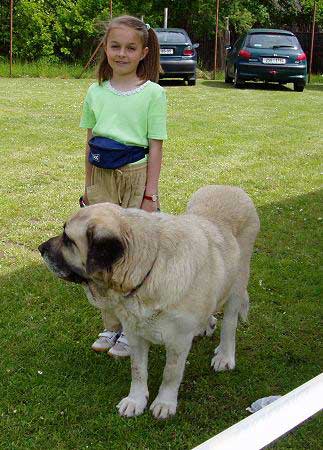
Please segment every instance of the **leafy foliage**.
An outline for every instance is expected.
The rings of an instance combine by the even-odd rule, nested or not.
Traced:
[[[44,60],[54,62],[63,61],[67,62],[84,61],[89,58],[97,44],[100,34],[100,22],[107,20],[110,16],[109,2],[102,0],[15,0],[14,5],[14,28],[13,51],[15,58],[23,60]],[[285,27],[300,26],[308,30],[310,26],[314,0],[221,0],[220,4],[219,21],[220,28],[224,28],[225,18],[229,17],[230,27],[236,34],[255,26],[266,27]],[[214,34],[215,26],[216,4],[215,0],[189,0],[181,3],[175,0],[113,0],[113,16],[127,13],[142,18],[153,27],[163,26],[164,7],[169,7],[169,16],[168,27],[184,27],[197,38],[201,38],[206,35],[211,39]],[[0,15],[1,49],[4,56],[8,55],[10,38],[10,0],[3,0]],[[323,2],[317,2],[317,24],[323,27]]]

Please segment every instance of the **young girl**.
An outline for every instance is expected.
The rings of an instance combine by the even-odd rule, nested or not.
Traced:
[[[87,129],[87,138],[85,164],[85,191],[83,198],[85,206],[101,202],[112,202],[125,208],[132,207],[141,208],[149,212],[157,211],[158,201],[158,185],[162,156],[162,144],[166,136],[166,99],[164,89],[157,84],[159,73],[159,46],[156,34],[150,27],[137,18],[129,16],[122,16],[112,20],[106,28],[102,48],[102,56],[98,67],[97,76],[98,81],[90,86],[84,101],[83,110],[80,127]],[[95,351],[107,351],[110,355],[122,357],[129,356],[129,347],[126,337],[122,332],[119,321],[102,310],[104,329],[92,346]]]

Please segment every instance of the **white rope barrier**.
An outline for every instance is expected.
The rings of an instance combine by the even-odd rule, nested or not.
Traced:
[[[295,427],[319,411],[323,408],[323,373],[302,385],[250,416],[244,419],[193,449],[194,450],[258,450],[269,444]]]

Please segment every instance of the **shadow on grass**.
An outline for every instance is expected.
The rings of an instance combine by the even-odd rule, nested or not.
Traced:
[[[248,89],[258,90],[275,91],[292,91],[293,89],[285,85],[281,85],[277,83],[270,83],[258,82],[260,83],[252,82],[247,82],[239,89],[243,90]],[[203,80],[202,84],[206,86],[225,89],[236,89],[232,84],[221,81]]]
[[[102,327],[99,313],[88,304],[84,294],[79,286],[66,283],[54,277],[41,262],[1,277],[1,338],[4,393],[2,400],[6,406],[3,410],[14,410],[19,413],[11,415],[12,430],[8,428],[5,434],[13,447],[18,442],[24,448],[29,448],[28,440],[33,433],[33,445],[38,448],[48,440],[48,448],[59,448],[62,441],[66,448],[84,448],[91,443],[92,448],[102,449],[108,441],[109,448],[117,449],[126,438],[128,448],[191,448],[200,443],[246,416],[245,408],[258,398],[271,395],[285,394],[320,372],[317,348],[320,330],[317,318],[317,310],[320,299],[320,278],[317,270],[320,252],[320,206],[322,199],[322,190],[258,208],[261,221],[261,230],[254,253],[250,286],[251,308],[249,324],[239,326],[237,334],[237,367],[233,372],[214,374],[210,368],[210,361],[219,336],[219,329],[215,338],[200,338],[193,344],[181,389],[178,413],[174,419],[161,423],[152,419],[149,412],[136,419],[128,421],[117,416],[115,405],[128,392],[130,381],[129,360],[116,361],[90,351],[90,345]],[[150,353],[149,375],[150,401],[156,396],[164,362],[163,350],[155,346]],[[315,448],[315,436],[319,436],[317,421],[296,435],[297,445],[290,448]]]
[[[206,86],[211,87],[222,89],[234,89],[234,88],[233,84],[227,83],[221,80],[204,80],[200,83]]]
[[[182,79],[160,79],[159,82],[160,85],[166,87],[170,87],[185,86],[187,83]]]
[[[323,91],[323,84],[313,84],[309,83],[311,84],[307,84],[305,88],[307,90],[319,91]]]

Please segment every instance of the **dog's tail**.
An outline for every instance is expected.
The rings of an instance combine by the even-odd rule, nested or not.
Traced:
[[[239,317],[241,321],[246,322],[247,320],[249,309],[249,296],[247,291],[245,291],[245,294],[242,299],[240,308],[239,313]]]

